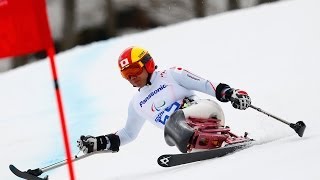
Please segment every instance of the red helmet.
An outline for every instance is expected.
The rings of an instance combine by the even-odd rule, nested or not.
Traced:
[[[153,59],[148,52],[148,51],[140,47],[134,46],[133,46],[124,50],[119,57],[118,62],[118,64],[120,71],[128,67],[132,64],[136,62],[138,62],[142,68],[144,66],[148,73],[152,73],[155,71],[156,67]]]

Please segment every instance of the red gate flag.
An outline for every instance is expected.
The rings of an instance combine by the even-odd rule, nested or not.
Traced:
[[[46,49],[53,46],[53,42],[50,33],[46,12],[46,5],[44,0],[0,0],[0,57],[15,56],[31,53]]]
[[[0,57],[17,56],[44,50],[46,50],[49,57],[55,87],[55,91],[60,118],[60,122],[62,130],[68,167],[71,180],[75,179],[73,171],[71,155],[69,144],[67,129],[65,121],[62,103],[62,99],[60,93],[56,68],[54,58],[55,52],[47,18],[45,0],[0,0]]]

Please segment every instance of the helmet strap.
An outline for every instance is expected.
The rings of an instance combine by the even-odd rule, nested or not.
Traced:
[[[152,73],[148,73],[147,81],[146,85],[151,85],[153,83],[150,82]]]

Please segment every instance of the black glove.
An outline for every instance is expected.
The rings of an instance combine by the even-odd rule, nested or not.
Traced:
[[[108,137],[106,136],[100,136],[96,137],[90,136],[84,136],[82,135],[78,141],[77,139],[77,147],[85,154],[97,151],[102,151],[100,150],[108,149],[110,146],[110,142]]]
[[[248,108],[251,104],[251,100],[249,96],[245,91],[237,89],[235,89],[229,88],[225,93],[225,98],[230,101],[231,101],[232,106],[237,109],[244,110]]]

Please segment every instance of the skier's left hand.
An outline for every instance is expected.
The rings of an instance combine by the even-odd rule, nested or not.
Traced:
[[[251,104],[251,100],[249,96],[245,91],[237,89],[231,89],[229,93],[231,94],[230,98],[228,99],[230,100],[233,107],[237,109],[244,110],[248,108]]]

